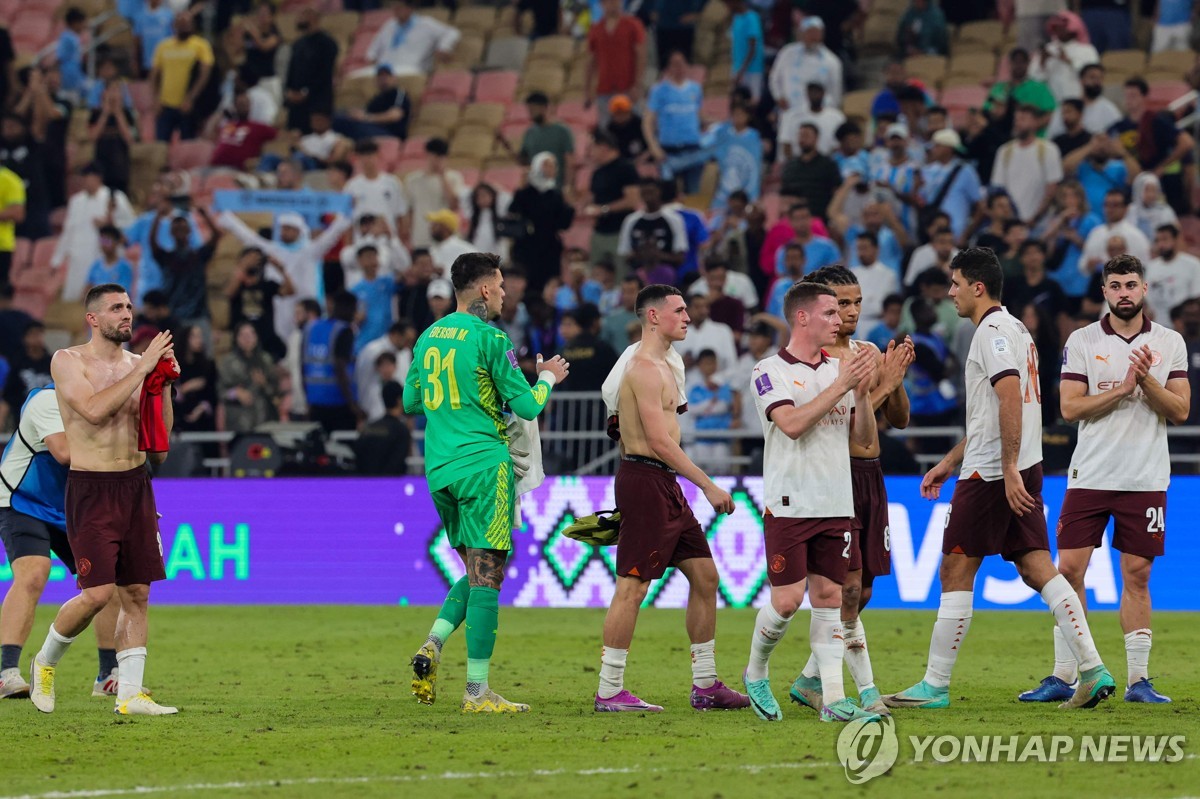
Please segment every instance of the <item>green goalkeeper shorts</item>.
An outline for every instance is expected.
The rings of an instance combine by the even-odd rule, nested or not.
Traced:
[[[515,481],[512,463],[507,461],[464,477],[432,493],[433,502],[445,529],[451,546],[457,549],[461,547],[507,551],[512,550],[512,531],[514,519]]]

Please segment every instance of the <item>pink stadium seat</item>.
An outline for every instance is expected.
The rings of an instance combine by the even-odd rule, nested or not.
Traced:
[[[1163,110],[1172,102],[1188,92],[1190,88],[1185,82],[1177,80],[1162,80],[1149,83],[1149,94],[1146,101],[1148,109],[1154,111]]]
[[[486,170],[482,177],[482,182],[490,184],[494,187],[511,193],[515,192],[524,182],[525,176],[525,169],[518,166],[509,166],[507,167],[497,167]]]
[[[480,170],[472,168],[457,168],[463,178],[464,184],[468,187],[475,187],[480,181]]]
[[[466,102],[470,96],[473,76],[469,71],[452,70],[435,72],[430,78],[426,86],[422,100],[424,102],[453,102],[460,105]]]
[[[558,121],[573,127],[578,126],[587,129],[593,128],[597,125],[598,115],[595,103],[586,109],[583,102],[578,100],[564,101],[558,104],[556,114]]]
[[[724,97],[706,97],[703,101],[701,107],[701,119],[705,122],[716,122],[724,120],[728,117],[729,109],[729,100]]]
[[[358,32],[368,31],[372,36],[388,19],[392,17],[394,12],[390,9],[385,8],[365,12],[361,14]]]
[[[519,82],[519,76],[516,72],[508,71],[482,72],[476,80],[474,99],[478,102],[497,102],[509,104],[514,104],[516,90]]]
[[[419,156],[424,158],[425,150],[425,146],[429,137],[419,136],[410,136],[404,143],[402,149],[403,156],[406,158]]]
[[[401,176],[422,169],[426,168],[427,158],[422,152],[421,154],[407,155],[402,156],[397,162],[391,171]]]
[[[524,133],[531,124],[527,121],[507,121],[502,124],[500,130],[501,134],[515,147],[519,145]]]
[[[52,236],[42,238],[33,243],[33,247],[31,252],[30,269],[39,273],[49,273],[51,266],[51,260],[59,238]]]
[[[139,115],[146,115],[150,113],[153,105],[153,89],[148,81],[133,81],[128,83],[128,86],[135,109]]]
[[[385,171],[391,171],[393,166],[399,163],[401,156],[402,148],[400,140],[395,137],[376,137],[375,141],[378,147],[378,155],[381,168]]]
[[[590,181],[593,170],[591,166],[580,166],[575,173],[575,188],[578,193],[584,194],[590,191]]]
[[[210,141],[199,139],[178,141],[171,145],[168,161],[173,168],[183,170],[189,170],[198,168],[207,167],[210,163],[215,144]]]
[[[589,248],[593,229],[592,221],[588,220],[574,223],[563,235],[563,243],[565,247],[570,248],[574,247],[586,250]]]
[[[36,319],[43,319],[49,304],[49,297],[40,291],[27,289],[17,288],[14,294],[13,305],[15,309],[23,311]]]
[[[987,96],[987,89],[981,86],[954,86],[943,90],[941,97],[941,105],[945,107],[949,113],[955,127],[961,127],[965,126],[969,108],[982,106]]]
[[[702,86],[706,83],[707,69],[704,65],[694,64],[688,67],[687,74],[687,79],[694,81]]]
[[[528,125],[531,121],[527,107],[522,103],[517,104],[510,104],[506,109],[504,120],[505,124],[519,122]]]

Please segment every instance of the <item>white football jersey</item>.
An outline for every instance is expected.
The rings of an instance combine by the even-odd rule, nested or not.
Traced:
[[[823,354],[818,364],[804,364],[784,348],[777,353],[758,362],[752,373],[751,386],[765,434],[764,469],[764,502],[772,515],[787,518],[841,518],[855,515],[850,467],[849,442],[854,396],[850,391],[815,425],[794,441],[770,421],[771,413],[779,407],[805,405],[836,381],[839,373],[839,361]]]
[[[1005,376],[1018,376],[1023,399],[1021,437],[1017,466],[1022,471],[1042,462],[1041,398],[1038,377],[1038,356],[1032,337],[1023,324],[1003,307],[995,307],[984,315],[972,338],[965,370],[966,410],[967,419],[966,448],[960,476],[966,479],[976,475],[986,481],[1003,479],[1002,449],[999,419],[999,400],[994,388],[995,383]]]
[[[1165,491],[1171,478],[1165,418],[1150,407],[1141,388],[1102,416],[1081,422],[1068,476],[1068,487],[1112,491]],[[1071,334],[1063,351],[1062,380],[1084,382],[1088,395],[1096,395],[1120,386],[1128,372],[1130,354],[1136,348],[1148,345],[1152,354],[1151,376],[1164,386],[1170,379],[1188,379],[1186,344],[1176,331],[1145,319],[1141,330],[1129,340],[1114,332],[1107,314],[1101,320]]]

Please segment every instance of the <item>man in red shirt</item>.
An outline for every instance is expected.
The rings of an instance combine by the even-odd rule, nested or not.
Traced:
[[[596,103],[601,130],[607,124],[609,116],[609,101],[613,95],[626,95],[636,104],[641,98],[640,86],[646,67],[647,49],[645,28],[635,16],[623,13],[621,0],[603,0],[603,17],[592,24],[588,34],[588,48],[590,56],[586,63],[585,84],[585,100],[587,104]]]
[[[239,170],[243,170],[248,159],[260,156],[263,145],[276,137],[277,131],[274,127],[249,120],[250,100],[246,91],[241,91],[234,97],[234,116],[219,127],[217,143],[211,158],[211,167],[227,167]]]

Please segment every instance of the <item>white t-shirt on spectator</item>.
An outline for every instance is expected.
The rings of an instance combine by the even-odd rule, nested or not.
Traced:
[[[779,121],[777,156],[776,160],[781,163],[787,160],[784,151],[785,145],[791,146],[791,157],[799,156],[798,138],[801,126],[806,123],[815,125],[819,132],[817,149],[821,154],[830,155],[837,147],[836,131],[846,120],[844,112],[826,105],[821,111],[815,114],[805,108],[791,108],[782,114]]]
[[[403,27],[394,17],[389,19],[381,26],[369,45],[366,55],[367,60],[376,65],[389,64],[396,74],[427,74],[433,71],[435,52],[452,53],[462,34],[455,28],[431,17],[414,13]]]
[[[1114,237],[1120,237],[1125,240],[1127,252],[1147,264],[1151,256],[1149,239],[1133,224],[1123,219],[1115,224],[1102,224],[1093,229],[1087,236],[1078,266],[1083,273],[1089,275],[1098,268],[1095,264],[1088,264],[1097,260],[1101,265],[1108,260],[1107,242]]]
[[[727,270],[725,284],[723,288],[724,295],[734,299],[740,300],[747,309],[759,306],[760,298],[752,279],[745,273]],[[707,280],[700,278],[689,287],[687,292],[688,296],[708,296],[710,292]]]
[[[694,324],[689,327],[684,341],[675,343],[675,348],[683,357],[691,356],[694,360],[703,350],[711,350],[715,353],[719,372],[723,374],[727,373],[735,367],[737,362],[737,351],[734,335],[731,328],[726,324],[709,319],[702,324]]]
[[[343,192],[354,199],[354,209],[353,214],[355,218],[368,214],[384,218],[393,227],[396,219],[408,213],[409,207],[407,198],[398,179],[392,174],[382,172],[372,179],[360,174],[353,177],[346,183]]]
[[[879,261],[869,265],[851,267],[851,272],[857,277],[862,293],[862,302],[858,330],[864,333],[869,332],[881,319],[884,299],[890,294],[899,293],[900,285],[896,271]]]
[[[1033,221],[1034,215],[1042,205],[1048,186],[1061,182],[1063,178],[1062,160],[1059,149],[1053,142],[1035,138],[1026,146],[1015,139],[1000,147],[995,160],[991,178],[991,186],[1006,188],[1020,219],[1028,223]]]
[[[928,269],[938,265],[937,254],[932,244],[926,244],[914,249],[904,279],[905,287],[914,285],[918,276]],[[951,261],[959,252],[958,248],[954,248],[951,253]]]
[[[1154,318],[1164,325],[1170,325],[1170,311],[1185,300],[1200,297],[1200,259],[1187,253],[1177,252],[1174,258],[1169,262],[1160,257],[1151,260],[1145,264],[1145,277],[1148,287],[1147,304],[1152,310]]]

